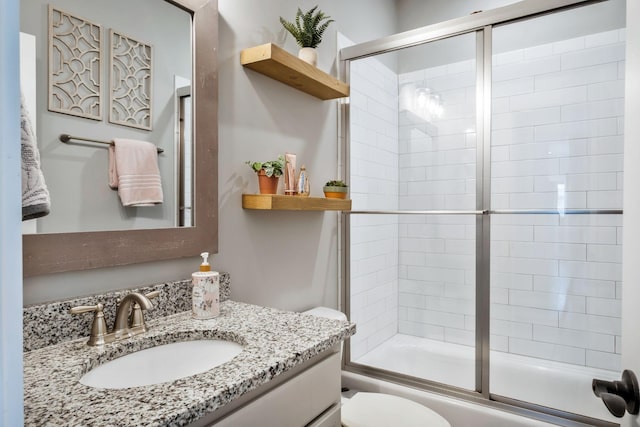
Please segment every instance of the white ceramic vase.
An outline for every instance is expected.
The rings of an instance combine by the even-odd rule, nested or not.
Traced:
[[[314,66],[317,66],[317,48],[304,47],[300,49],[298,53],[298,57],[304,61]]]

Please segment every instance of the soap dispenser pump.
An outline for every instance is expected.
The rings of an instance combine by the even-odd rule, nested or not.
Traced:
[[[204,251],[201,255],[203,260],[200,266],[199,271],[192,274],[192,282],[193,286],[192,299],[192,316],[197,319],[208,319],[217,317],[220,313],[219,292],[219,273],[212,270],[208,261],[209,253]]]

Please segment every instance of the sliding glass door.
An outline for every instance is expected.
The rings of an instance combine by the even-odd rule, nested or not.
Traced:
[[[615,420],[603,405],[595,404],[591,384],[592,378],[619,379],[621,374],[622,202],[625,40],[625,2],[611,1],[497,27],[493,29],[491,144],[491,355],[491,393],[597,418]]]
[[[358,328],[347,349],[347,369],[483,399],[506,403],[583,422],[611,422],[616,421],[591,393],[591,378],[616,379],[620,378],[622,259],[622,233],[625,9],[623,0],[595,3],[565,0],[546,7],[566,7],[551,11],[533,1],[343,49],[351,91],[346,117],[346,177],[350,181],[353,211],[344,214],[345,307]]]
[[[476,169],[477,147],[475,135],[476,119],[476,36],[471,33],[351,63],[350,181],[354,212],[350,217],[350,316],[358,325],[359,332],[351,341],[351,359],[355,362],[428,380],[442,382],[471,390],[475,390],[475,263]],[[454,358],[459,365],[454,377],[447,369]]]

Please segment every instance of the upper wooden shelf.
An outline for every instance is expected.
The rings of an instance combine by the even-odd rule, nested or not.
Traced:
[[[290,196],[280,195],[257,194],[242,194],[242,206],[244,209],[267,210],[283,210],[306,211],[325,211],[329,210],[340,211],[347,211],[351,210],[351,200],[347,199],[335,199],[320,197]]]
[[[240,57],[242,65],[323,100],[335,99],[349,96],[349,86],[345,83],[324,72],[316,67],[305,62],[272,43],[266,44],[242,50]]]

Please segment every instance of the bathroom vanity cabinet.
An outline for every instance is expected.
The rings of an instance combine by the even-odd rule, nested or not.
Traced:
[[[309,367],[304,367],[299,373],[295,373],[269,386],[255,390],[257,397],[245,404],[240,404],[236,409],[229,407],[224,411],[231,413],[218,421],[210,422],[205,417],[192,425],[197,426],[233,427],[278,426],[340,427],[340,389],[341,385],[340,364],[340,355],[338,349],[325,358]],[[262,389],[269,388],[268,392]]]
[[[339,426],[340,410],[340,343],[355,333],[355,325],[345,321],[325,319],[314,316],[226,300],[221,303],[221,316],[205,320],[193,319],[189,311],[149,320],[147,332],[100,347],[87,346],[85,337],[24,352],[24,385],[25,425],[41,425],[43,420],[52,425],[81,425],[156,426],[178,425],[235,427],[252,426],[302,426],[324,427]],[[152,347],[175,342],[201,339],[234,341],[242,346],[242,351],[229,361],[203,372],[173,381],[123,389],[94,388],[82,384],[79,379],[91,369],[122,356]],[[42,316],[52,312],[52,307],[45,307]]]

